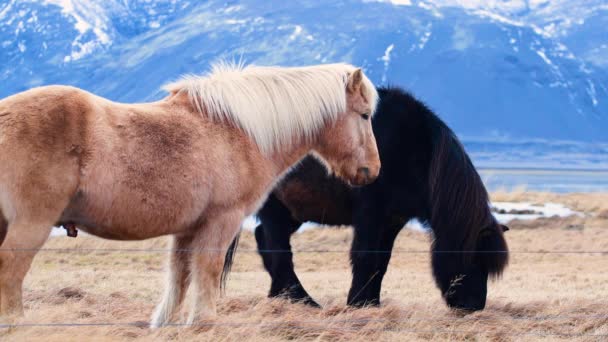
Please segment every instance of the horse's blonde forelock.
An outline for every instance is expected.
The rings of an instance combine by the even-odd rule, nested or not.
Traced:
[[[198,111],[215,119],[230,122],[244,130],[256,143],[263,153],[272,153],[279,146],[293,143],[299,139],[310,139],[327,123],[336,120],[339,113],[347,112],[346,88],[349,75],[357,69],[350,64],[330,64],[314,66],[289,68],[281,67],[246,66],[234,63],[220,62],[212,65],[211,72],[202,76],[188,75],[176,82],[167,85],[163,88],[170,92],[185,91]],[[378,97],[375,87],[368,78],[363,75],[363,85],[364,95],[374,110]]]

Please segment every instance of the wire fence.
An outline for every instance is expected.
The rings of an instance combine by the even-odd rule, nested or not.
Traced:
[[[427,319],[407,318],[409,319],[369,319],[317,320],[282,321],[268,322],[213,322],[191,323],[166,323],[161,328],[205,328],[228,327],[247,327],[296,330],[311,331],[342,331],[367,333],[374,332],[393,332],[441,335],[497,335],[574,338],[578,337],[593,338],[603,338],[608,337],[608,333],[592,333],[586,332],[578,333],[558,331],[525,331],[521,332],[496,329],[482,330],[452,329],[448,328],[440,329],[422,329],[394,325],[406,324],[418,321],[441,321],[437,318]],[[139,322],[111,322],[89,323],[36,323],[0,324],[0,329],[29,328],[44,328],[123,327],[149,328],[148,322],[137,321]],[[366,325],[378,323],[392,326],[372,327]],[[477,317],[475,321],[482,321],[485,319]],[[500,320],[495,318],[493,319],[486,318],[486,320]],[[511,319],[528,319],[522,317],[516,318]],[[530,319],[538,320],[539,319],[530,317]],[[345,326],[350,323],[354,326]],[[561,319],[573,319],[565,317]],[[608,316],[603,316],[604,320]],[[499,322],[503,322],[503,317]]]
[[[376,250],[324,249],[301,249],[289,250],[283,249],[279,250],[263,249],[244,249],[238,248],[236,253],[316,253],[320,254],[327,253],[350,253],[373,254],[477,254],[584,254],[603,256],[608,256],[608,250],[536,250],[528,251],[524,250],[506,251],[465,251],[451,250],[441,251],[419,250],[404,250],[400,249],[388,250]],[[93,252],[108,253],[168,253],[172,252],[183,253],[225,253],[230,249],[208,248],[195,248],[181,249],[159,248],[35,248],[0,248],[0,252],[49,252],[68,253],[72,252],[89,253]]]

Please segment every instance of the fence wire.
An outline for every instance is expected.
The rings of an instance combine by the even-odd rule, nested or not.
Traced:
[[[237,249],[237,253],[316,253],[320,254],[327,253],[337,253],[386,254],[584,254],[603,256],[608,256],[608,250],[564,250],[508,251],[459,251],[455,250],[445,251],[417,250],[402,250],[398,249],[390,251],[386,250],[352,250],[338,249],[334,250],[328,249],[298,249],[294,250],[242,249]],[[229,249],[203,248],[182,249],[156,248],[0,248],[0,252],[48,252],[69,253],[67,252],[84,253],[96,252],[105,253],[118,253],[122,252],[129,253],[168,253],[172,252],[183,253],[226,253]]]
[[[368,327],[364,325],[377,323],[388,324],[406,324],[415,321],[422,321],[423,319],[410,318],[397,320],[385,319],[353,319],[326,321],[328,320],[289,321],[267,322],[214,322],[192,323],[166,323],[162,328],[180,327],[187,328],[241,327],[245,326],[263,328],[283,329],[313,331],[342,331],[368,333],[373,332],[395,332],[448,335],[452,334],[463,335],[496,335],[550,337],[565,337],[569,338],[580,337],[592,337],[603,338],[608,337],[608,333],[580,333],[545,331],[531,331],[519,332],[495,330],[490,331],[457,329],[419,329],[404,327]],[[0,329],[31,328],[60,328],[74,327],[78,328],[89,327],[127,327],[146,328],[150,325],[146,322],[102,322],[98,323],[31,323],[9,324],[0,324]],[[432,318],[427,321],[437,321],[442,319]],[[357,326],[343,326],[350,323]],[[483,320],[475,317],[476,321]],[[510,319],[523,319],[519,317]],[[490,317],[484,320],[492,320]],[[332,324],[343,324],[338,326]]]

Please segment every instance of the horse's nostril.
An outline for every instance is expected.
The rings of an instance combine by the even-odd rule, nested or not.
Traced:
[[[366,179],[369,178],[370,174],[370,172],[369,168],[365,167],[362,167],[358,169],[358,174],[363,175]]]

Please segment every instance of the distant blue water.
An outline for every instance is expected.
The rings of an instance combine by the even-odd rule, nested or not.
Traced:
[[[608,192],[608,171],[598,170],[589,171],[583,170],[568,170],[502,169],[479,169],[480,174],[489,191],[503,190],[510,191],[519,189],[523,189],[531,191],[543,191],[563,193],[576,192]]]

